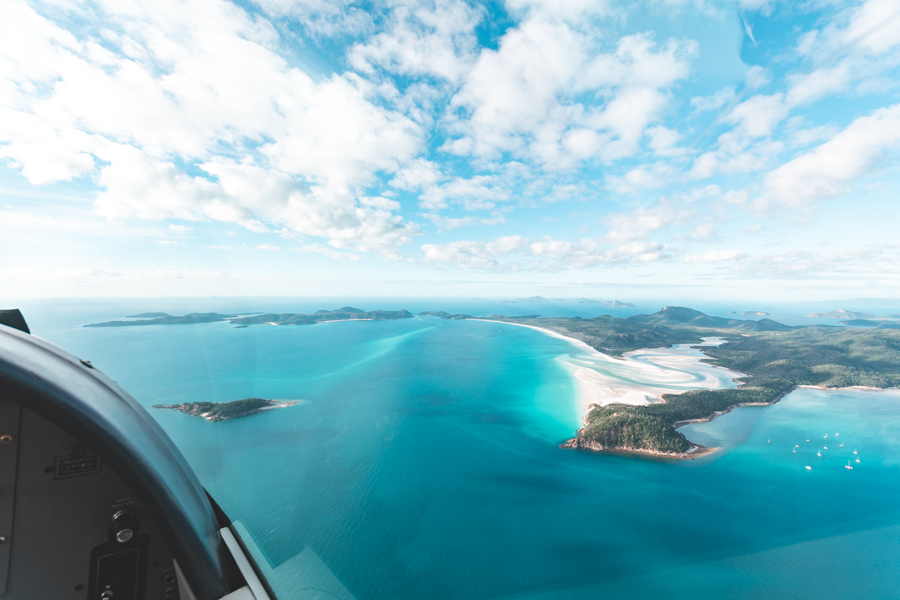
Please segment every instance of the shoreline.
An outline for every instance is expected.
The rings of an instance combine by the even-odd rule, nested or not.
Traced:
[[[597,442],[587,441],[580,437],[576,436],[559,445],[559,448],[590,452],[642,458],[654,458],[668,460],[693,460],[720,452],[721,447],[707,447],[699,444],[691,443],[691,447],[685,452],[666,452],[641,448],[617,446],[613,447],[605,447]]]
[[[623,447],[607,448],[598,443],[585,440],[580,436],[592,407],[615,403],[642,405],[664,402],[660,396],[667,394],[679,394],[694,389],[722,389],[700,385],[689,386],[683,389],[665,389],[666,385],[677,387],[677,383],[661,381],[643,384],[632,381],[624,382],[610,374],[563,361],[578,386],[578,399],[582,414],[582,428],[577,431],[574,437],[563,442],[559,447],[602,453],[674,460],[690,460],[715,453],[722,448],[708,448],[687,440],[691,447],[685,453],[663,452],[639,448]],[[702,358],[671,353],[675,346],[641,349],[628,352],[619,357],[614,357],[604,354],[581,340],[556,331],[532,325],[487,319],[469,319],[530,328],[555,338],[563,339],[581,350],[586,350],[592,358],[599,358],[605,363],[626,368],[635,368],[637,373],[646,373],[654,368],[665,370],[670,373],[682,369],[699,374],[701,365],[707,368],[734,374],[730,381],[737,383],[737,388],[750,383],[751,375],[706,362],[715,360],[702,352],[702,347],[714,344],[683,344],[688,348],[698,351]],[[816,385],[795,385],[778,396],[770,402],[746,402],[733,405],[723,410],[714,412],[706,417],[674,422],[673,427],[677,430],[686,425],[710,422],[716,418],[743,406],[772,406],[799,388],[827,391],[851,390],[880,391],[898,391],[900,387],[882,388],[867,386],[828,387]],[[602,386],[606,387],[605,401],[595,402],[589,400],[591,385],[595,388]],[[653,353],[657,360],[638,360],[634,357]],[[659,360],[662,354],[664,361]]]
[[[485,319],[470,319],[529,328],[565,341],[588,354],[588,363],[560,359],[561,363],[575,381],[577,389],[577,400],[583,421],[593,407],[611,404],[647,405],[662,402],[661,397],[666,394],[676,395],[694,389],[721,389],[748,375],[705,362],[710,358],[699,350],[700,344],[688,344],[630,351],[619,357],[610,356],[599,351],[583,341],[556,331],[532,325]]]
[[[688,440],[691,446],[686,453],[676,453],[626,447],[607,448],[595,442],[586,441],[579,436],[586,424],[587,416],[593,407],[616,403],[642,405],[664,402],[661,397],[666,394],[679,394],[694,389],[721,389],[717,387],[688,384],[682,389],[677,382],[660,380],[650,383],[640,383],[619,379],[610,374],[563,361],[564,365],[575,381],[581,413],[582,429],[577,430],[575,437],[564,441],[559,447],[602,453],[676,460],[691,460],[716,453],[721,448],[708,448]],[[648,374],[663,372],[669,375],[674,371],[699,373],[704,370],[711,369],[735,375],[728,378],[733,382],[749,375],[702,361],[711,359],[699,347],[718,345],[725,341],[712,335],[717,342],[711,343],[705,340],[699,344],[684,344],[687,348],[697,351],[701,356],[680,355],[673,352],[675,346],[642,349],[626,352],[620,358],[604,354],[583,341],[552,330],[531,325],[486,319],[468,319],[525,327],[565,341],[582,350],[586,350],[591,357],[620,368],[633,369],[638,373]],[[634,358],[652,353],[656,355],[656,362],[639,360]],[[675,429],[686,423],[675,423]],[[598,394],[598,388],[604,388],[603,393]],[[705,420],[714,419],[717,414]]]

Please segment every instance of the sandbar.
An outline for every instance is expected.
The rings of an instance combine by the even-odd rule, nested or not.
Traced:
[[[620,358],[611,357],[596,350],[583,341],[572,338],[555,331],[531,325],[486,319],[472,319],[525,327],[539,331],[547,335],[567,341],[582,352],[562,356],[557,359],[572,375],[577,385],[579,407],[582,415],[586,416],[592,406],[616,403],[643,405],[661,401],[660,396],[664,394],[679,394],[690,390],[730,388],[737,387],[735,380],[745,375],[701,361],[709,359],[695,348],[702,346],[718,345],[724,341],[719,338],[705,338],[702,344],[679,345],[669,348],[643,349],[626,353]]]

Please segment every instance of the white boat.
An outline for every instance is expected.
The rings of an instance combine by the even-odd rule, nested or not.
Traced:
[[[844,467],[849,470],[853,470],[853,468],[850,464],[850,462],[848,459],[848,464]]]
[[[844,445],[842,442],[839,446],[839,447],[843,447]]]
[[[809,442],[811,440],[807,439],[806,438],[806,442]]]
[[[860,459],[858,457],[856,460],[857,463],[860,463]]]
[[[839,435],[839,433],[837,433],[836,432],[835,437],[838,437]]]
[[[828,437],[827,434],[827,432],[823,437],[823,439]]]
[[[821,451],[818,451],[817,454],[817,456],[821,457],[822,455],[821,456]]]
[[[792,449],[792,452],[795,453],[796,453],[796,448]]]
[[[771,443],[771,439],[769,438],[767,442],[768,443],[770,444]]]
[[[858,452],[856,448],[853,453],[853,454],[857,455],[855,454],[858,454]]]
[[[799,444],[797,444],[796,446],[795,444],[795,448],[799,448]]]
[[[823,449],[827,450],[828,449],[827,446],[824,446]]]
[[[812,468],[813,467],[809,466],[804,467],[807,469],[805,470],[812,470]]]

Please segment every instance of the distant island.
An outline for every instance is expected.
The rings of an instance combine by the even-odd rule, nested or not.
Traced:
[[[615,404],[595,405],[584,418],[584,428],[560,447],[601,451],[647,453],[687,459],[695,447],[676,429],[681,425],[710,419],[737,406],[773,404],[798,386],[833,388],[858,386],[885,388],[900,386],[900,328],[855,329],[827,326],[791,327],[769,319],[745,320],[714,317],[689,308],[668,306],[654,314],[620,318],[605,315],[591,319],[569,318],[504,317],[493,315],[490,319],[542,328],[584,342],[600,352],[616,357],[633,350],[684,344],[699,344],[703,337],[715,336],[727,339],[723,345],[699,347],[713,364],[746,374],[735,389],[699,390],[663,395],[658,403],[643,405]]]
[[[270,400],[259,398],[249,398],[222,403],[204,402],[198,402],[168,405],[153,405],[153,408],[176,410],[188,414],[201,417],[211,422],[216,422],[245,417],[265,410],[296,405],[300,401],[292,400]]]
[[[875,318],[875,315],[863,312],[855,312],[842,309],[819,313],[814,313],[806,315],[807,317],[814,318],[843,319],[870,319]]]
[[[412,318],[412,314],[405,310],[395,311],[367,311],[349,306],[331,310],[320,310],[313,314],[293,313],[267,313],[247,316],[213,313],[192,313],[182,316],[175,316],[164,313],[145,313],[125,318],[134,319],[129,321],[119,320],[88,324],[83,327],[124,327],[158,325],[172,325],[206,323],[229,321],[237,327],[245,327],[251,325],[308,325],[327,322],[353,320],[390,320]]]
[[[163,313],[143,313],[145,314],[129,317],[137,320],[125,321],[112,321],[88,324],[83,327],[123,327],[157,325],[172,325],[206,323],[222,321],[235,317],[237,315],[228,315],[216,313],[192,313],[182,316],[174,316]],[[144,318],[152,315],[156,315],[152,318]]]
[[[549,300],[541,296],[534,296],[530,297],[514,299],[498,300],[498,302],[503,303],[549,303]]]
[[[749,316],[767,316],[770,314],[769,313],[762,311],[746,311],[741,313],[742,315]]]
[[[637,306],[633,304],[616,300],[606,301],[587,298],[576,298],[572,299],[562,298],[555,298],[551,301],[541,296],[532,296],[532,297],[513,299],[497,300],[501,303],[542,303],[559,302],[583,304],[596,304],[604,307],[617,308],[631,308]]]

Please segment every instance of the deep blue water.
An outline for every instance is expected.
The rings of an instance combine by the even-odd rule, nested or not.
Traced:
[[[572,435],[580,422],[573,382],[557,357],[573,352],[571,344],[528,329],[492,323],[421,318],[390,322],[346,322],[303,327],[257,327],[236,329],[225,323],[186,326],[86,329],[79,325],[160,307],[77,304],[27,314],[35,332],[86,359],[118,381],[145,406],[194,400],[226,401],[252,396],[306,400],[303,404],[218,424],[171,411],[152,412],[181,448],[211,494],[250,537],[284,597],[427,598],[564,598],[578,593],[591,598],[895,598],[900,589],[900,392],[798,390],[774,407],[744,407],[708,423],[683,429],[690,439],[725,449],[707,458],[677,463],[560,450],[556,444]],[[857,448],[861,462],[842,468]],[[827,444],[820,459],[814,451]]]

